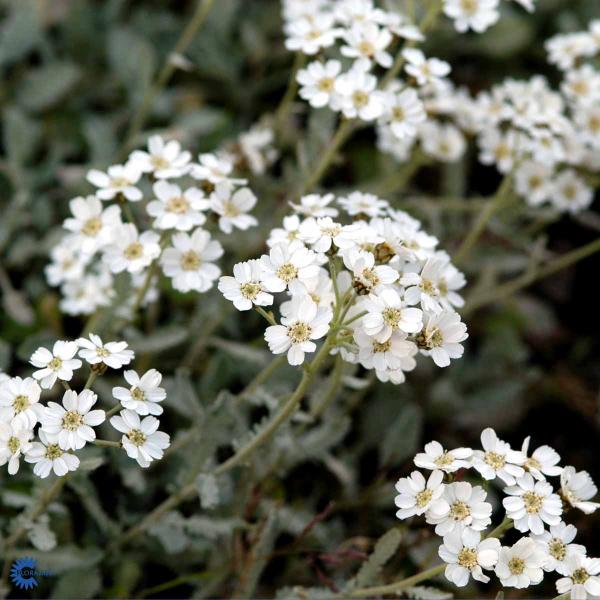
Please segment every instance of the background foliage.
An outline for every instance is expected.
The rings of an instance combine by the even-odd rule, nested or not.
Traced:
[[[450,445],[477,445],[480,429],[490,425],[517,446],[526,435],[557,448],[565,463],[588,469],[597,481],[600,477],[598,453],[598,325],[595,289],[599,262],[592,259],[555,275],[509,299],[466,314],[470,337],[464,359],[441,371],[422,364],[401,387],[379,384],[360,390],[348,364],[344,389],[319,423],[308,426],[308,413],[327,393],[328,372],[307,397],[306,409],[252,459],[250,467],[216,479],[197,474],[229,453],[228,445],[248,437],[248,423],[259,423],[295,385],[299,374],[286,366],[268,384],[235,396],[269,360],[258,315],[238,314],[216,291],[199,299],[164,288],[164,302],[150,310],[140,330],[129,329],[125,336],[141,354],[139,369],[153,366],[169,374],[164,430],[176,435],[168,459],[143,473],[122,454],[86,449],[86,471],[79,471],[46,516],[31,526],[22,554],[38,556],[42,567],[55,572],[34,593],[40,597],[191,597],[239,595],[271,596],[293,584],[325,589],[356,576],[362,586],[378,581],[382,564],[388,572],[400,575],[436,559],[426,529],[408,531],[394,519],[393,482],[411,470],[410,456],[429,438]],[[195,2],[158,0],[4,0],[0,5],[0,108],[1,112],[0,217],[0,368],[15,374],[30,373],[26,362],[32,350],[51,339],[78,336],[83,323],[59,314],[57,292],[48,287],[42,272],[72,197],[89,192],[84,172],[116,162],[132,119],[157,72],[188,21]],[[279,3],[275,0],[224,0],[217,2],[170,83],[156,98],[139,146],[151,131],[177,138],[195,152],[211,150],[230,140],[277,106],[285,90],[292,60],[282,43]],[[583,29],[591,18],[600,18],[600,4],[589,0],[541,0],[534,16],[507,5],[502,21],[484,36],[456,36],[447,24],[428,41],[428,52],[452,63],[454,79],[476,92],[508,76],[525,78],[539,71],[555,81],[556,73],[546,65],[542,40],[560,31]],[[521,204],[502,211],[466,267],[472,292],[488,288],[497,278],[517,274],[541,258],[576,247],[597,237],[600,222],[593,212],[574,218],[527,212]],[[422,169],[407,191],[386,198],[419,217],[449,250],[456,247],[477,203],[459,203],[454,211],[440,208],[428,195],[479,196],[493,192],[499,180],[494,171],[472,165],[469,157],[458,166]],[[229,261],[258,252],[273,214],[303,177],[303,169],[322,149],[335,125],[327,110],[289,120],[283,157],[272,176],[253,179],[262,228],[234,237],[226,251]],[[368,190],[381,185],[396,167],[375,151],[371,133],[359,133],[347,144],[344,159],[328,174],[324,187]],[[104,551],[120,530],[133,525],[177,487],[196,479],[199,497],[182,504],[118,553]],[[4,529],[43,488],[26,475],[10,481],[4,471],[0,476],[0,523]],[[575,522],[591,555],[600,551],[598,514]],[[376,557],[364,563],[377,538],[396,524],[398,528],[380,543]],[[105,377],[102,392],[110,399],[111,377]]]

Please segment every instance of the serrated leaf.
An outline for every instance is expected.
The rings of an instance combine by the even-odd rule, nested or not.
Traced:
[[[380,446],[381,459],[383,463],[387,463],[392,460],[395,462],[400,463],[413,454],[417,447],[421,434],[423,419],[422,411],[419,406],[414,403],[405,403],[400,405],[401,407],[399,414],[386,431],[382,442]]]
[[[385,564],[394,554],[398,548],[402,538],[400,531],[396,527],[385,533],[376,543],[372,553],[361,566],[356,576],[353,587],[365,587],[373,583],[377,578],[382,568]]]
[[[26,109],[33,111],[41,111],[50,107],[62,99],[76,84],[80,77],[80,69],[74,64],[66,61],[62,62],[57,61],[30,71],[19,88],[18,95],[19,100]]]
[[[3,115],[3,137],[7,155],[10,162],[17,165],[22,165],[29,159],[36,149],[40,134],[40,127],[39,123],[29,118],[20,108],[12,106],[6,109]]]
[[[218,505],[220,501],[220,496],[217,481],[214,475],[201,473],[196,479],[196,484],[202,507],[206,509],[211,509]]]
[[[35,548],[42,551],[49,551],[56,547],[57,540],[56,536],[49,526],[49,519],[47,515],[43,515],[29,528],[27,534],[29,539]]]
[[[189,540],[184,530],[185,520],[179,512],[171,511],[164,515],[159,522],[148,529],[149,533],[159,539],[161,544],[167,553],[172,554],[183,551],[189,545]]]
[[[187,340],[190,333],[187,328],[179,326],[169,326],[156,329],[151,335],[137,338],[131,338],[128,340],[131,348],[136,352],[145,353],[157,353],[178,346]]]

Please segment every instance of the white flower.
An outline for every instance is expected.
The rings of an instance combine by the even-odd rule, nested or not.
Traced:
[[[78,338],[77,343],[80,348],[79,352],[79,356],[85,360],[89,365],[103,364],[113,369],[118,369],[127,364],[129,364],[134,357],[134,352],[128,348],[128,344],[124,341],[103,343],[101,338],[97,335],[90,333],[88,338]]]
[[[451,359],[457,359],[463,355],[464,349],[461,343],[468,338],[466,325],[460,321],[460,316],[455,312],[443,312],[439,314],[427,314],[424,319],[424,326],[421,332],[417,334],[415,341],[419,347],[426,355],[430,356],[438,367],[446,367],[450,365]]]
[[[384,94],[377,89],[377,78],[359,66],[336,78],[335,89],[338,95],[334,98],[335,102],[332,108],[341,110],[347,118],[358,118],[365,121],[372,121],[380,117],[384,111]]]
[[[40,384],[43,389],[50,389],[55,383],[57,379],[64,381],[70,381],[73,376],[73,371],[82,367],[82,361],[74,357],[78,349],[76,342],[62,341],[58,341],[54,343],[52,352],[43,347],[38,348],[33,354],[30,359],[30,363],[34,366],[39,369],[32,374],[35,379],[40,380]]]
[[[279,155],[279,153],[273,145],[274,139],[274,132],[270,127],[266,127],[259,125],[255,125],[248,131],[240,135],[238,139],[239,149],[247,166],[253,174],[263,174],[269,166],[275,162]]]
[[[123,407],[140,415],[161,415],[164,409],[158,404],[166,398],[166,392],[164,388],[159,387],[162,380],[162,376],[160,372],[155,369],[150,369],[140,377],[135,370],[128,370],[124,372],[124,379],[130,384],[131,388],[117,387],[113,387],[112,392],[114,397],[119,400]]]
[[[513,587],[521,589],[540,583],[543,578],[543,571],[542,566],[544,565],[546,558],[544,554],[537,544],[529,537],[523,537],[516,542],[512,547],[501,547],[495,572],[504,587]]]
[[[423,150],[426,154],[434,158],[443,162],[454,162],[461,158],[465,151],[466,147],[465,137],[459,129],[451,123],[444,124],[440,124],[434,121],[428,120],[421,127],[419,133]]]
[[[560,461],[560,457],[554,449],[547,445],[541,446],[534,451],[530,457],[528,457],[530,438],[529,436],[524,440],[521,451],[526,458],[526,460],[523,466],[525,470],[531,473],[533,477],[539,480],[544,480],[546,476],[556,476],[560,475],[563,467],[557,466]]]
[[[481,486],[472,486],[469,482],[461,481],[445,485],[443,497],[449,507],[449,511],[441,512],[431,511],[427,516],[427,522],[436,525],[435,530],[437,535],[444,536],[456,529],[460,530],[467,527],[477,531],[482,531],[491,523],[492,505],[485,501],[487,494]]]
[[[534,534],[539,535],[543,533],[545,523],[551,526],[560,524],[562,509],[562,502],[559,496],[553,492],[552,486],[545,481],[535,481],[531,473],[525,473],[524,475],[516,479],[516,485],[504,488],[504,492],[510,496],[503,499],[503,505],[506,510],[507,517],[512,519],[517,530],[525,533],[530,531]]]
[[[56,442],[51,440],[44,430],[40,429],[38,433],[41,442],[33,442],[25,455],[25,461],[34,464],[33,473],[40,478],[46,478],[52,471],[58,476],[63,476],[69,472],[77,470],[80,464],[79,458],[72,453],[64,451]]]
[[[26,453],[31,446],[30,440],[33,434],[32,430],[22,427],[21,423],[9,425],[8,423],[0,423],[0,467],[8,462],[8,471],[9,475],[13,475],[17,473],[19,469],[21,455]]]
[[[229,276],[224,276],[219,279],[218,288],[227,300],[232,301],[236,309],[242,311],[250,310],[253,305],[262,306],[270,306],[273,302],[273,296],[265,291],[262,280],[263,272],[261,268],[259,260],[252,260],[235,264],[233,268],[233,277]]]
[[[500,16],[498,10],[499,0],[444,0],[444,13],[449,17],[454,20],[454,24],[457,31],[463,33],[470,29],[480,34],[496,22]]]
[[[480,148],[479,160],[486,165],[495,165],[501,173],[505,174],[512,171],[515,159],[517,135],[509,129],[505,134],[494,128],[488,128],[483,131],[478,140]]]
[[[41,391],[39,384],[31,377],[23,379],[20,377],[12,377],[0,382],[0,421],[31,430],[35,426],[39,419],[42,410],[42,406],[39,402]]]
[[[153,226],[159,229],[176,229],[182,231],[189,231],[195,227],[205,223],[207,217],[200,211],[207,210],[210,206],[210,202],[204,196],[203,192],[196,188],[188,188],[184,193],[179,186],[164,181],[160,181],[154,184],[153,189],[157,199],[149,202],[146,208],[149,215],[156,217]]]
[[[351,249],[343,255],[343,259],[345,266],[353,273],[353,286],[358,295],[364,295],[368,293],[380,293],[385,285],[389,285],[395,282],[398,278],[398,272],[391,267],[384,265],[375,266],[375,258],[372,253],[360,250]]]
[[[293,214],[283,218],[283,227],[272,229],[266,243],[270,248],[282,242],[289,243],[297,238],[301,221],[297,214]]]
[[[590,105],[597,104],[600,100],[600,74],[595,68],[588,64],[586,64],[576,69],[567,71],[565,75],[565,79],[561,87],[564,94],[573,102],[583,105]]]
[[[399,331],[408,334],[420,332],[423,325],[423,314],[421,309],[406,307],[397,291],[392,288],[385,288],[377,294],[371,294],[361,302],[361,307],[368,312],[362,319],[361,323],[365,332],[380,342],[385,342],[394,332]]]
[[[159,235],[153,231],[146,231],[140,234],[134,224],[127,223],[118,227],[115,231],[112,243],[104,249],[103,260],[113,273],[119,273],[126,270],[131,273],[138,273],[151,264],[160,254]]]
[[[220,243],[216,240],[212,240],[210,234],[205,230],[197,229],[190,235],[183,233],[178,233],[172,236],[171,241],[172,246],[165,249],[160,259],[161,266],[165,275],[171,278],[173,287],[182,292],[188,292],[193,290],[199,292],[205,292],[212,287],[213,283],[221,274],[220,268],[212,263],[222,256],[224,251]]]
[[[104,422],[106,415],[104,410],[90,410],[97,400],[97,395],[88,388],[78,394],[74,391],[68,389],[63,396],[62,405],[54,402],[49,402],[42,418],[42,428],[49,438],[56,440],[62,450],[77,450],[83,448],[87,442],[92,442],[96,437],[94,427]]]
[[[324,253],[328,252],[334,244],[338,248],[350,247],[351,243],[343,236],[343,229],[342,225],[333,221],[330,217],[314,218],[310,217],[302,222],[299,229],[298,238],[308,245],[310,245],[315,252]]]
[[[574,554],[566,560],[566,577],[560,579],[556,581],[556,587],[559,594],[563,594],[570,593],[572,599],[580,600],[584,600],[589,596],[593,598],[600,598],[600,559],[596,558],[589,558],[580,554]]]
[[[191,154],[186,151],[182,151],[180,143],[176,140],[172,140],[165,142],[160,135],[153,135],[148,140],[148,152],[142,151],[134,151],[130,157],[129,162],[139,170],[144,173],[153,173],[154,177],[158,179],[165,179],[181,177],[188,171]]]
[[[354,333],[354,339],[359,348],[358,357],[359,362],[367,369],[374,369],[377,371],[394,371],[400,369],[404,366],[403,359],[413,356],[417,351],[414,343],[406,339],[406,335],[396,332],[389,336],[385,341],[381,342],[370,336],[360,329],[356,329]]]
[[[581,510],[586,514],[592,514],[600,507],[600,503],[588,501],[597,494],[598,490],[590,476],[586,471],[577,472],[573,466],[568,466],[563,468],[560,478],[562,496],[570,505]]]
[[[317,255],[298,241],[294,241],[288,244],[282,243],[273,246],[270,250],[269,255],[263,255],[260,260],[260,265],[263,272],[263,281],[265,289],[270,292],[281,292],[294,280],[303,281],[318,277],[319,267],[316,261]]]
[[[541,163],[530,161],[526,161],[519,165],[515,172],[515,187],[518,194],[522,196],[529,205],[534,206],[538,206],[549,200],[553,190],[552,185],[552,181],[553,169]]]
[[[466,586],[471,575],[475,580],[486,583],[491,579],[483,573],[482,569],[493,569],[498,560],[500,549],[500,541],[496,538],[491,538],[481,541],[481,533],[468,528],[457,528],[445,536],[438,552],[441,559],[448,564],[445,569],[445,577],[458,587]]]
[[[275,354],[287,353],[288,362],[292,365],[301,365],[304,361],[305,353],[313,353],[316,349],[316,345],[313,340],[319,339],[326,335],[329,329],[329,324],[333,316],[330,308],[320,308],[309,296],[303,297],[294,297],[287,313],[281,320],[282,325],[269,326],[266,330],[264,336],[271,351]]]
[[[86,264],[89,260],[90,256],[82,253],[80,249],[81,244],[77,243],[77,236],[66,236],[57,246],[53,247],[50,253],[51,263],[45,267],[45,273],[50,285],[57,286],[66,281],[76,281],[82,277],[85,269]]]
[[[559,524],[551,526],[548,531],[544,531],[542,534],[531,537],[539,544],[546,556],[546,561],[543,566],[544,570],[548,572],[555,571],[563,575],[568,575],[570,571],[565,561],[575,554],[585,555],[586,551],[585,547],[581,545],[571,543],[576,536],[577,530],[573,525],[560,522]]]
[[[388,28],[381,28],[375,23],[371,21],[356,23],[344,31],[344,38],[345,44],[341,48],[342,55],[349,57],[358,59],[363,58],[376,63],[385,68],[390,68],[393,62],[392,56],[386,50],[392,41],[393,37]]]
[[[295,51],[299,50],[303,53],[309,55],[315,55],[323,48],[328,47],[333,45],[339,33],[339,29],[335,28],[333,15],[326,13],[318,13],[310,18],[303,18],[297,19],[289,23],[286,28],[286,32],[287,38],[285,42],[285,47],[289,50]]]
[[[469,448],[459,448],[452,450],[446,451],[438,441],[432,441],[425,445],[425,453],[419,453],[414,457],[414,462],[417,467],[433,470],[439,469],[447,473],[452,473],[462,468],[468,468],[471,466],[470,459],[474,451]]]
[[[114,165],[109,167],[106,173],[96,170],[88,171],[87,178],[90,183],[99,188],[95,195],[102,200],[110,200],[121,194],[128,200],[133,202],[142,200],[142,193],[136,186],[141,176],[141,172],[135,164],[129,163],[123,165]]]
[[[329,60],[325,63],[318,61],[311,62],[305,69],[300,69],[297,74],[296,78],[300,86],[299,93],[300,97],[309,102],[309,104],[315,108],[320,108],[329,104],[335,89],[335,82],[341,71],[341,63],[336,60]]]
[[[67,218],[64,222],[64,227],[76,234],[81,242],[81,248],[84,253],[92,254],[112,241],[115,228],[121,224],[121,208],[116,205],[109,206],[104,209],[101,201],[96,196],[90,196],[86,198],[78,197],[70,201],[69,206],[74,218]]]
[[[410,476],[399,479],[395,486],[398,494],[395,498],[395,504],[398,508],[396,515],[399,519],[405,519],[412,516],[425,514],[428,511],[433,511],[437,513],[443,513],[448,511],[448,505],[442,497],[445,485],[442,482],[444,474],[441,470],[436,470],[430,474],[427,481],[419,471],[412,472]]]
[[[344,208],[347,213],[351,216],[364,215],[371,218],[383,216],[386,210],[389,206],[389,202],[379,198],[373,194],[355,191],[344,197],[337,198],[337,203]]]
[[[434,58],[427,59],[421,50],[414,48],[406,48],[402,54],[407,63],[405,67],[406,72],[414,78],[419,86],[430,85],[436,86],[440,84],[442,79],[450,73],[451,68],[447,62]]]
[[[522,466],[525,462],[525,456],[520,452],[512,450],[509,444],[499,439],[492,428],[486,428],[481,435],[481,441],[484,451],[475,451],[473,459],[473,466],[482,476],[485,480],[492,480],[499,476],[507,485],[514,485],[517,477],[522,477],[524,473]]]
[[[334,199],[334,195],[330,193],[325,195],[313,194],[305,195],[300,198],[300,204],[289,203],[296,213],[307,216],[318,217],[336,217],[338,214],[338,209],[328,206]]]
[[[335,293],[333,287],[333,282],[328,272],[320,266],[318,276],[304,281],[295,280],[291,282],[288,287],[288,291],[291,297],[298,296],[308,296],[320,307],[332,307],[335,302]],[[286,316],[291,305],[290,301],[280,304],[280,310],[282,315]],[[344,287],[342,279],[344,274],[340,273],[338,277],[338,287],[341,291]]]
[[[113,427],[123,434],[121,442],[128,456],[136,460],[140,466],[144,468],[148,467],[153,460],[157,460],[163,458],[163,450],[169,447],[170,441],[169,435],[158,430],[159,420],[152,416],[148,416],[141,420],[138,414],[129,410],[122,410],[120,414],[112,417],[109,421]]]
[[[410,88],[407,88],[398,93],[388,92],[385,96],[385,111],[384,118],[394,136],[400,140],[405,140],[415,138],[418,131],[418,126],[425,122],[427,116],[424,107],[416,91]]]
[[[229,234],[232,232],[234,227],[242,230],[246,230],[250,227],[258,224],[256,218],[246,213],[254,207],[257,201],[256,197],[249,188],[243,188],[239,189],[234,192],[228,183],[219,183],[210,197],[210,208],[220,216],[219,221],[219,227],[224,233]]]
[[[199,180],[206,181],[214,185],[225,182],[234,185],[240,184],[242,185],[246,183],[246,179],[232,178],[229,176],[233,170],[233,163],[229,156],[217,155],[207,153],[199,155],[199,164],[192,165],[190,171],[191,176]]]
[[[555,207],[563,211],[567,211],[571,213],[576,213],[589,207],[593,201],[594,195],[593,191],[575,171],[570,169],[565,169],[553,180],[551,200]]]

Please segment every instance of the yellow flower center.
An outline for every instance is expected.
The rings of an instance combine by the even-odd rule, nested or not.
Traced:
[[[287,336],[291,339],[293,343],[300,343],[304,342],[308,340],[312,332],[312,328],[307,324],[303,322],[297,322],[287,328]]]
[[[506,463],[504,455],[499,454],[495,452],[486,452],[484,456],[484,461],[496,471],[500,470],[504,467]]]
[[[124,255],[127,260],[135,260],[141,258],[143,255],[143,246],[139,241],[135,241],[130,244],[126,247],[124,251]]]
[[[20,447],[20,442],[18,438],[13,436],[11,437],[10,437],[8,441],[7,446],[12,455],[16,454]]]
[[[444,467],[449,466],[454,462],[454,458],[450,453],[446,452],[445,451],[442,455],[437,458],[436,458],[434,462],[436,466],[440,467]]]
[[[456,521],[460,521],[464,520],[470,516],[470,509],[468,505],[464,502],[460,501],[455,501],[452,505],[450,509],[450,516]]]
[[[181,268],[185,271],[194,271],[198,270],[202,263],[201,259],[196,252],[191,250],[182,254],[180,261]]]
[[[62,425],[63,429],[70,431],[76,431],[83,423],[83,416],[79,413],[75,411],[67,411],[62,420]]]
[[[288,283],[294,279],[298,276],[298,270],[293,264],[289,263],[285,263],[277,269],[276,274],[280,279],[287,283]]]
[[[362,91],[355,91],[352,96],[353,103],[355,107],[360,108],[364,107],[368,105],[369,99],[368,94]]]
[[[236,217],[240,215],[241,213],[240,209],[232,202],[225,202],[223,208],[223,215],[227,217]]]
[[[141,446],[146,442],[146,437],[141,430],[137,429],[132,429],[127,435],[130,441],[136,446]]]
[[[571,578],[574,584],[578,585],[582,585],[588,580],[590,576],[588,572],[583,568],[579,568],[572,573]]]
[[[415,499],[417,507],[422,508],[428,505],[432,498],[433,494],[432,490],[426,488],[416,494]]]
[[[102,220],[98,217],[92,217],[86,221],[80,231],[85,235],[90,237],[94,237],[98,234],[102,227]]]
[[[155,170],[161,170],[166,168],[169,166],[169,162],[164,158],[161,156],[151,156],[150,161],[151,164]]]
[[[49,444],[46,449],[45,458],[52,460],[59,458],[63,454],[63,450],[59,446],[58,444]]]
[[[374,46],[371,42],[364,40],[359,43],[358,48],[359,52],[362,54],[366,56],[371,56],[375,54],[376,50]]]
[[[391,342],[389,339],[388,341],[381,343],[380,343],[376,341],[373,342],[373,352],[376,353],[384,353],[389,351],[391,347]]]
[[[189,203],[184,196],[177,196],[169,199],[167,203],[167,210],[172,213],[178,214],[182,214],[186,213],[189,209]]]
[[[138,401],[142,401],[146,398],[145,397],[144,391],[137,387],[135,387],[131,390],[131,394],[134,399]]]
[[[250,300],[254,300],[258,295],[261,292],[262,288],[261,284],[256,282],[248,282],[240,285],[240,292],[244,298]]]
[[[396,308],[392,308],[388,307],[382,311],[382,316],[385,324],[393,329],[397,329],[401,318],[401,310]]]
[[[523,574],[526,565],[523,559],[516,557],[514,557],[509,560],[508,565],[509,570],[512,575],[519,575]]]
[[[548,545],[548,550],[550,555],[558,561],[562,561],[566,556],[566,545],[560,539],[556,538],[552,538]]]
[[[477,553],[475,549],[463,547],[461,551],[458,554],[458,564],[461,566],[470,570],[474,568],[478,565],[477,558]]]
[[[49,368],[55,371],[59,370],[62,367],[62,363],[63,364],[61,359],[57,357],[54,357],[48,364],[48,368]]]
[[[24,395],[19,395],[14,398],[13,404],[13,408],[16,414],[20,413],[29,407],[30,403],[28,397]]]
[[[333,90],[334,84],[334,79],[329,77],[325,77],[318,81],[317,86],[318,90],[322,92],[329,93]]]
[[[525,506],[525,510],[530,514],[537,514],[541,510],[543,503],[544,498],[541,496],[532,492],[528,491],[523,494],[523,499]]]

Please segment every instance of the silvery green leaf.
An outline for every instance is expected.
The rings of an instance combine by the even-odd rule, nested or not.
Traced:
[[[6,64],[19,59],[38,45],[42,38],[39,6],[35,0],[10,0],[4,3],[10,10],[8,17],[4,18],[0,33],[0,64]]]
[[[202,507],[206,509],[210,509],[216,507],[220,501],[220,496],[217,481],[214,475],[200,473],[196,479],[196,483]]]
[[[175,511],[171,511],[166,514],[156,523],[149,528],[148,532],[152,535],[158,538],[167,553],[172,554],[183,551],[188,545],[189,541],[184,529],[185,521],[181,514]]]
[[[79,80],[81,75],[79,67],[72,63],[56,61],[31,70],[19,88],[18,95],[21,104],[27,109],[33,111],[42,111],[59,102],[75,85]]]
[[[29,539],[35,548],[42,551],[48,551],[56,547],[57,540],[55,534],[49,527],[49,520],[47,515],[42,515],[37,521],[32,524],[27,533]]]
[[[58,580],[53,589],[51,599],[63,599],[78,598],[84,600],[97,597],[102,585],[102,580],[100,570],[96,568],[92,569],[77,569],[64,574]]]
[[[452,593],[429,586],[413,586],[415,587],[404,588],[403,593],[406,597],[415,599],[416,600],[447,600],[454,597]]]
[[[377,580],[382,568],[395,553],[402,539],[402,536],[399,529],[395,528],[386,532],[376,543],[372,553],[368,558],[361,566],[356,576],[354,583],[352,587],[365,587],[370,585]]]
[[[415,452],[421,435],[423,420],[422,410],[416,403],[400,403],[398,407],[398,415],[386,430],[380,446],[381,457],[381,461],[385,463],[392,461],[400,464]]]

